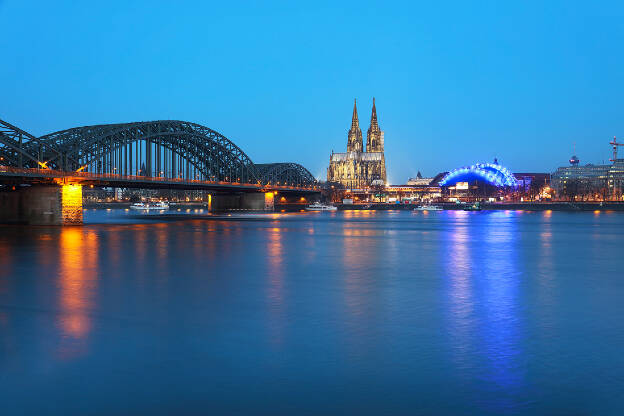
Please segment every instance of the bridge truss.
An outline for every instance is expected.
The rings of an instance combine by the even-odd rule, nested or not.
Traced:
[[[268,164],[255,164],[256,172],[259,178],[266,184],[290,184],[296,186],[301,186],[314,184],[316,181],[313,175],[305,168],[299,164],[295,163],[272,163]]]
[[[7,122],[0,120],[0,165],[12,166],[19,168],[46,168],[45,160],[57,160],[62,158],[62,154],[60,150],[55,147],[53,143],[46,142]]]
[[[183,121],[169,120],[88,126],[73,128],[45,135],[38,138],[0,119],[0,165],[22,168],[52,169],[67,172],[87,172],[99,174],[239,183],[264,185],[277,184],[296,186],[312,186],[317,182],[308,170],[296,163],[255,164],[242,150],[226,137],[211,129],[201,125]]]

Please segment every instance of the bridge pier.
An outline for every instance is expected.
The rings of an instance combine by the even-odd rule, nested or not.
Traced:
[[[274,212],[274,194],[270,192],[263,193],[259,192],[252,192],[254,193],[230,194],[216,194],[211,196],[211,211],[242,210],[267,211]]]
[[[6,223],[36,225],[79,225],[83,223],[82,204],[82,185],[35,185],[26,187],[12,187],[0,192],[0,223]]]

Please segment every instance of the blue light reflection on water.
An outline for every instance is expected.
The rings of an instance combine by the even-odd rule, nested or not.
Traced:
[[[567,413],[617,414],[621,404],[624,335],[621,300],[624,289],[621,277],[624,215],[613,213],[430,212],[390,212],[358,211],[331,213],[271,214],[259,217],[233,216],[223,220],[166,221],[140,220],[125,211],[86,211],[84,227],[54,228],[3,227],[0,236],[0,393],[6,414],[75,414],[141,412],[252,413],[258,409],[270,409],[273,414],[357,412],[364,414],[486,414]]]

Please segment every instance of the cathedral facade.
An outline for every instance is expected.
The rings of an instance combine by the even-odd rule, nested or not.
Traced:
[[[354,104],[351,128],[348,132],[347,153],[332,153],[330,157],[330,163],[327,173],[327,182],[337,182],[348,188],[364,188],[374,185],[386,185],[386,170],[384,152],[384,133],[380,129],[378,122],[374,97],[370,126],[367,132],[366,148],[364,148],[362,132],[359,125],[356,102]]]

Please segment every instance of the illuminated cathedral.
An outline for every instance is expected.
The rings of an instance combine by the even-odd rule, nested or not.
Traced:
[[[348,188],[363,188],[375,185],[384,185],[386,181],[386,170],[384,152],[384,132],[379,128],[374,97],[373,102],[370,126],[367,132],[366,148],[364,150],[362,132],[359,125],[356,102],[354,104],[351,128],[348,132],[347,153],[332,153],[330,157],[330,163],[327,173],[327,182],[337,182]]]

